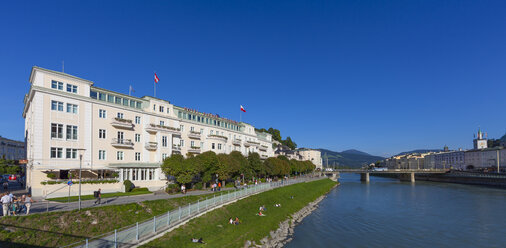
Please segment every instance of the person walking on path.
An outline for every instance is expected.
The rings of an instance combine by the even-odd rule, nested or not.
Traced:
[[[184,184],[181,185],[181,190],[182,194],[186,194],[186,188]]]
[[[220,181],[219,183],[218,181],[218,191],[221,191],[221,186],[222,186]]]
[[[3,216],[7,216],[9,213],[9,206],[11,201],[10,200],[10,196],[9,198],[8,194],[4,193],[0,199],[1,205],[2,203]]]
[[[27,194],[29,195],[25,198],[24,204],[25,202],[26,214],[27,215],[29,215],[30,209],[33,202],[34,202],[32,198],[31,199],[31,194]]]
[[[99,190],[95,192],[95,196],[96,200],[94,203],[95,204],[101,204],[101,190],[99,187]]]

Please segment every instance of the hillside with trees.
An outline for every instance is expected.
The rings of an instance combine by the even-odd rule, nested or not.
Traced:
[[[335,167],[333,166],[344,168],[359,168],[365,165],[379,161],[384,159],[383,157],[370,155],[364,152],[359,151],[355,150],[351,151],[349,150],[341,152],[337,152],[325,149],[319,149],[322,155],[323,166],[327,165],[326,164],[326,160],[328,157],[328,163],[329,167]]]
[[[211,151],[208,151],[198,155],[185,158],[179,154],[174,154],[170,157],[164,160],[162,167],[164,173],[173,177],[178,184],[190,184],[198,189],[206,187],[217,179],[223,182],[232,182],[244,176],[245,181],[262,178],[272,178],[303,174],[304,173],[312,172],[316,166],[310,161],[306,161],[288,160],[285,156],[271,157],[262,162],[258,153],[250,153],[248,157],[244,157],[240,152],[234,151],[229,154],[217,154]]]
[[[263,128],[259,129],[254,129],[258,132],[263,132],[268,133],[272,135],[273,140],[280,142],[280,143],[289,147],[293,150],[297,148],[297,144],[292,140],[290,136],[286,137],[287,138],[283,140],[280,132],[278,129],[275,129],[271,127],[272,128],[267,129]]]

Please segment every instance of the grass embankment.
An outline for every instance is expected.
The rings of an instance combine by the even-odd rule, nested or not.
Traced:
[[[84,209],[80,212],[77,210],[62,212],[53,212],[38,214],[34,214],[27,216],[9,216],[0,218],[0,247],[30,247],[34,246],[51,247],[59,247],[99,235],[129,225],[149,219],[156,215],[162,214],[181,206],[185,206],[198,200],[214,196],[210,194],[209,195],[193,196],[188,196],[177,198],[140,202],[128,204],[97,207]]]
[[[129,192],[121,192],[109,193],[105,193],[101,194],[102,198],[112,198],[117,197],[130,196],[146,194],[150,194],[153,193],[146,189],[146,190],[133,191]],[[55,198],[48,198],[47,200],[51,201],[60,202],[67,202],[69,201],[69,197],[59,197]],[[80,200],[93,200],[95,199],[93,195],[82,195]],[[78,201],[78,196],[71,196],[70,198],[70,202],[73,202]]]
[[[285,220],[292,214],[300,210],[308,204],[329,191],[337,183],[327,179],[306,183],[301,183],[276,189],[269,191],[243,199],[237,202],[215,210],[200,217],[192,220],[185,225],[143,246],[144,247],[243,247],[246,240],[254,240],[258,245],[261,239],[269,235],[269,232],[278,228],[280,223]],[[261,205],[264,205],[268,209],[264,212],[266,216],[262,217],[256,215]],[[228,223],[229,218],[234,218],[239,217],[241,224],[237,225],[232,225]],[[206,244],[191,243],[191,238],[202,238]],[[280,203],[281,207],[274,207],[275,203]],[[289,196],[294,196],[293,200]]]

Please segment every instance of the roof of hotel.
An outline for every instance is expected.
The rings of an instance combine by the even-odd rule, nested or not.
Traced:
[[[150,168],[159,168],[161,165],[161,163],[113,163],[108,165],[111,167],[126,168],[137,168],[141,167]]]
[[[51,70],[44,68],[36,66],[34,66],[32,67],[32,71],[29,79],[31,83],[31,80],[32,76],[35,69],[52,73],[67,77],[68,77],[80,80],[88,82],[92,85],[94,84],[94,82],[89,80],[77,77],[66,73],[57,71]]]

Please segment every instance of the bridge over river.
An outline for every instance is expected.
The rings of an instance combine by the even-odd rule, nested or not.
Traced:
[[[352,173],[361,175],[361,181],[369,182],[369,178],[370,174],[377,175],[395,175],[402,181],[406,181],[415,182],[415,175],[443,174],[447,173],[451,170],[447,169],[403,169],[381,170],[359,169],[339,169],[332,171],[325,171],[321,173],[325,174],[333,179],[339,178],[340,173]]]

